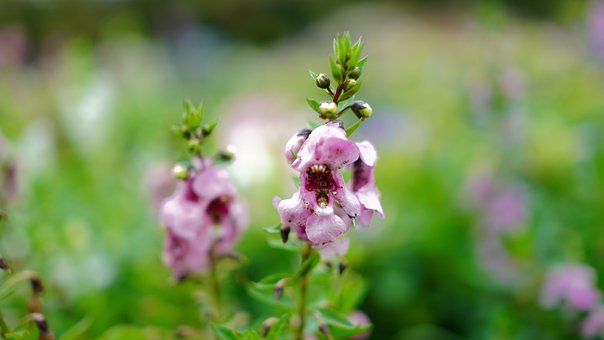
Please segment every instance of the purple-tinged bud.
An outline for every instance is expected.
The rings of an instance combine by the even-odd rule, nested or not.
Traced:
[[[330,85],[330,80],[328,76],[324,74],[320,73],[316,78],[316,84],[319,88],[324,89],[328,88]]]
[[[181,180],[185,180],[189,178],[189,168],[181,164],[176,164],[173,168],[172,172],[174,177]]]
[[[288,225],[283,225],[280,230],[281,239],[284,244],[287,243],[291,229],[290,228]]]
[[[349,76],[349,78],[357,80],[361,75],[361,71],[359,67],[356,67],[352,70],[351,70],[348,76]]]
[[[351,107],[351,108],[354,113],[359,119],[363,119],[368,118],[372,115],[372,108],[365,102],[358,100],[359,101],[354,101]]]
[[[278,321],[279,320],[275,317],[271,317],[267,319],[262,323],[263,330],[262,333],[262,337],[267,337],[271,329]]]
[[[9,269],[8,263],[5,260],[1,255],[0,257],[0,269],[3,270],[8,271]]]
[[[274,287],[274,291],[275,297],[277,301],[281,301],[280,300],[283,294],[285,284],[287,280],[287,278],[283,278],[276,283]]]
[[[45,318],[42,314],[38,313],[32,313],[31,315],[30,313],[30,318],[35,322],[37,327],[39,331],[39,335],[38,340],[54,340],[55,338],[52,332],[49,328],[47,322]]]
[[[30,281],[32,288],[33,293],[35,294],[39,294],[43,292],[44,290],[43,284],[38,276],[34,274],[30,277]]]
[[[331,120],[337,118],[337,113],[338,107],[336,103],[334,102],[322,102],[319,107],[320,114],[322,118],[326,118]]]

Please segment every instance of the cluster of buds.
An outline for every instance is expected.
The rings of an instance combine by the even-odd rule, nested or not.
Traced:
[[[369,141],[356,143],[349,140],[349,136],[363,120],[371,116],[372,111],[368,103],[353,100],[361,84],[358,80],[362,73],[367,58],[360,58],[362,47],[360,39],[353,46],[349,33],[334,39],[334,58],[330,58],[332,75],[337,84],[333,86],[328,76],[310,71],[317,86],[325,91],[332,97],[331,101],[320,103],[312,99],[306,99],[310,106],[327,122],[313,130],[303,129],[294,135],[287,143],[285,149],[285,156],[294,171],[299,172],[299,188],[290,199],[281,200],[277,197],[274,203],[279,213],[282,225],[281,234],[283,242],[287,242],[290,230],[294,229],[300,238],[319,250],[323,256],[343,255],[348,249],[349,240],[343,234],[359,221],[361,226],[369,226],[374,212],[383,217],[379,194],[374,177],[374,168],[377,158],[376,150]],[[347,129],[338,118],[349,108],[360,118],[356,124]],[[352,179],[346,184],[342,172],[346,169],[352,169]],[[338,111],[338,104],[343,108]]]
[[[349,34],[345,33],[335,39],[333,44],[334,56],[330,58],[331,73],[335,84],[332,84],[330,77],[323,73],[316,73],[310,70],[310,75],[313,79],[318,87],[326,92],[330,97],[328,101],[319,102],[311,98],[307,99],[309,106],[318,113],[320,118],[326,120],[334,120],[339,118],[347,109],[351,109],[360,121],[370,117],[372,114],[372,110],[368,103],[359,100],[355,100],[355,96],[361,85],[360,79],[368,57],[361,58],[362,47],[361,38],[353,45]]]
[[[178,135],[188,140],[189,150],[192,154],[191,164],[176,164],[173,169],[173,176],[179,180],[176,191],[162,203],[160,210],[160,222],[166,228],[168,233],[164,252],[164,262],[170,267],[177,278],[182,279],[189,275],[202,272],[210,267],[214,258],[230,253],[246,224],[246,212],[243,206],[238,200],[236,191],[230,180],[228,172],[215,163],[222,161],[231,161],[235,154],[234,148],[227,148],[223,151],[218,152],[214,158],[203,158],[201,150],[202,143],[213,131],[215,124],[203,124],[203,105],[196,108],[187,101],[182,123],[177,130]]]

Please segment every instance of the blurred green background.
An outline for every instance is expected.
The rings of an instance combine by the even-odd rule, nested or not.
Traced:
[[[538,301],[543,272],[557,262],[578,261],[592,265],[601,277],[604,272],[604,58],[603,34],[590,19],[593,4],[582,1],[322,1],[180,1],[0,1],[0,129],[10,144],[19,169],[21,193],[9,206],[10,226],[2,230],[0,249],[15,267],[34,269],[46,282],[45,315],[58,336],[79,322],[91,324],[84,338],[101,336],[117,324],[173,330],[180,325],[199,325],[199,305],[193,300],[194,284],[177,285],[161,262],[164,232],[159,228],[153,198],[163,168],[186,156],[183,145],[171,134],[170,126],[179,120],[183,99],[204,100],[210,116],[219,121],[215,145],[234,144],[240,152],[230,171],[250,209],[250,225],[238,249],[249,259],[236,273],[228,288],[238,300],[235,307],[259,316],[269,316],[273,310],[248,298],[241,283],[290,268],[294,260],[267,246],[262,229],[279,221],[271,202],[273,196],[288,197],[294,188],[281,150],[289,137],[315,116],[305,103],[306,96],[321,97],[306,71],[327,72],[332,39],[339,32],[350,31],[354,39],[362,35],[369,58],[359,96],[373,106],[375,115],[354,134],[355,140],[371,139],[380,154],[376,172],[387,219],[375,221],[373,228],[351,233],[350,268],[367,278],[367,293],[361,307],[374,323],[374,339],[536,339],[577,337],[577,322],[559,311],[542,310]],[[502,188],[521,188],[509,207],[491,212],[472,197],[475,183],[484,178]],[[11,323],[21,317],[28,292],[24,289],[1,303]],[[514,220],[495,232],[487,226],[509,217]]]

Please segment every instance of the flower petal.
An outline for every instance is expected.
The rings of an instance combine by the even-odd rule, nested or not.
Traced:
[[[332,258],[338,256],[344,256],[348,250],[350,242],[349,238],[345,237],[341,237],[333,242],[327,243],[316,247],[322,257],[327,258]]]
[[[348,164],[351,164],[359,158],[359,149],[356,144],[348,140],[345,131],[337,125],[332,123],[328,123],[314,129],[298,153],[298,158],[293,162],[292,166],[299,171],[308,168],[309,164],[323,164],[328,166],[333,169],[337,169]]]
[[[303,240],[307,240],[306,229],[307,220],[312,213],[312,212],[300,198],[299,192],[295,192],[291,198],[279,201],[277,209],[283,225],[288,226],[295,229],[298,234]]]
[[[346,224],[341,218],[334,214],[318,216],[320,215],[313,214],[308,219],[306,229],[306,234],[309,241],[315,245],[321,245],[321,244],[333,242],[346,231]]]

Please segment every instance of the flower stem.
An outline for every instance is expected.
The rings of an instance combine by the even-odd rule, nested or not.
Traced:
[[[308,270],[304,275],[300,277],[300,299],[298,307],[298,314],[300,322],[296,334],[296,340],[304,340],[304,331],[306,322],[307,306],[307,293],[310,275],[313,270]],[[310,244],[306,244],[305,248],[302,251],[302,256],[301,267],[309,259],[312,251],[312,248]]]
[[[215,321],[220,320],[221,314],[221,296],[220,281],[218,277],[217,264],[217,258],[212,250],[210,253],[210,286],[213,303],[214,304],[212,316]]]

